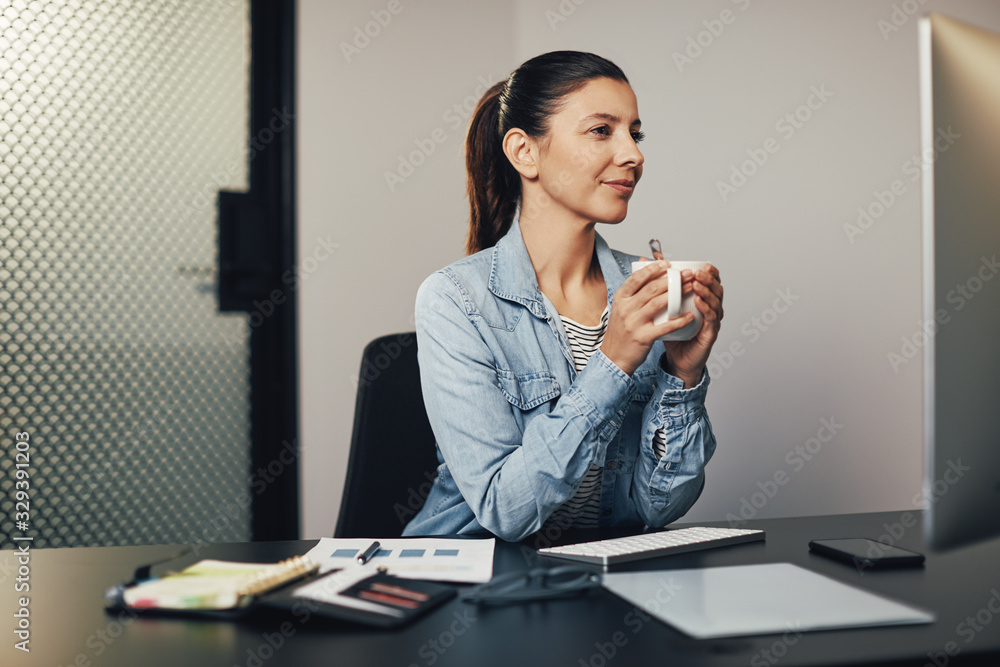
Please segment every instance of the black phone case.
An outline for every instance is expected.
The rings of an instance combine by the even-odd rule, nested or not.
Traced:
[[[810,551],[850,564],[867,569],[884,569],[902,567],[914,567],[923,565],[925,559],[924,555],[914,552],[904,556],[885,556],[878,558],[872,558],[840,549],[835,545],[841,539],[832,539],[828,540],[813,540],[809,542]],[[850,538],[854,539],[867,539],[865,538]]]

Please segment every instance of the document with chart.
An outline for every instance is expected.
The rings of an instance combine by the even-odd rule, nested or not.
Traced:
[[[492,579],[495,539],[388,538],[384,539],[360,538],[321,538],[318,544],[306,554],[314,562],[320,563],[320,572],[357,567],[359,555],[364,554],[375,542],[379,544],[369,562],[378,567],[385,567],[389,573],[400,578],[471,583],[483,583]]]

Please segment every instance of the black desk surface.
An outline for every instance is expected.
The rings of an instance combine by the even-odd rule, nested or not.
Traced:
[[[606,665],[749,665],[753,667],[803,665],[1000,665],[1000,540],[943,554],[929,553],[923,546],[918,511],[750,521],[746,526],[767,530],[766,541],[650,560],[628,565],[625,569],[666,569],[789,561],[837,579],[935,612],[935,624],[697,641],[653,619],[646,621],[628,604],[603,590],[594,590],[579,598],[482,609],[455,600],[400,630],[380,630],[314,617],[309,619],[270,612],[252,615],[237,622],[139,618],[104,613],[103,592],[107,587],[129,577],[134,567],[177,553],[177,546],[38,549],[30,552],[30,654],[15,649],[17,559],[14,551],[0,551],[0,637],[0,664],[7,666],[144,665],[252,667],[324,664],[398,666],[463,665],[602,667]],[[809,539],[859,536],[878,538],[928,554],[923,569],[859,572],[856,568],[809,553]],[[213,545],[202,550],[201,557],[267,562],[305,552],[315,541]],[[538,558],[530,548],[497,541],[495,574],[556,562]]]

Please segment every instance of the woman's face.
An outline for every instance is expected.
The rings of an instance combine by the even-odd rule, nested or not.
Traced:
[[[538,180],[543,191],[557,207],[586,222],[619,223],[626,217],[628,202],[641,175],[644,158],[637,145],[642,138],[635,94],[628,84],[606,78],[593,79],[581,88],[565,97],[558,112],[549,117],[549,130],[539,143]]]

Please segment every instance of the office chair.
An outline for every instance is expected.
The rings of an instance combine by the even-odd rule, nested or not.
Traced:
[[[334,537],[399,537],[406,524],[422,506],[436,475],[437,461],[434,437],[425,412],[417,363],[417,345],[415,331],[378,337],[364,348],[359,375],[353,431],[346,480]]]

